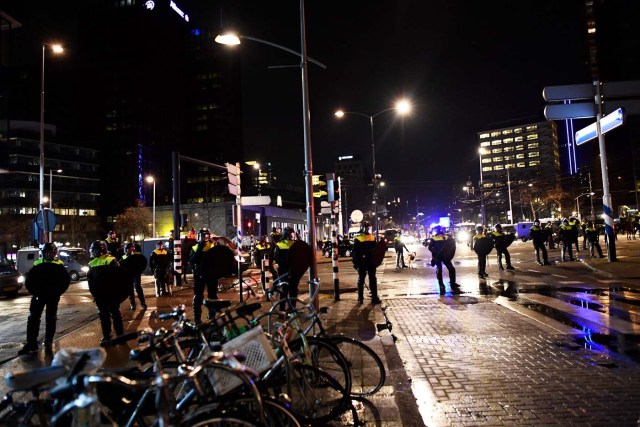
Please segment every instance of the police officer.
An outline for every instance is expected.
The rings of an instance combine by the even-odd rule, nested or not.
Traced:
[[[108,253],[115,257],[118,261],[121,258],[123,254],[121,245],[119,239],[114,231],[109,231],[105,240],[107,247]]]
[[[27,342],[17,354],[22,355],[38,351],[38,336],[42,314],[46,306],[45,347],[45,352],[51,355],[53,340],[56,329],[57,310],[60,297],[68,288],[70,283],[70,278],[64,266],[63,262],[56,258],[58,253],[57,248],[53,243],[45,243],[41,249],[41,258],[35,261],[33,266],[26,275],[25,280],[26,289],[32,294],[29,310],[30,314],[27,321]]]
[[[131,311],[136,309],[135,296],[136,292],[142,308],[146,310],[147,308],[144,292],[141,283],[141,274],[147,263],[146,259],[143,254],[138,251],[135,244],[127,241],[124,246],[125,253],[120,261],[120,265],[128,271],[133,280],[133,281],[129,297]]]
[[[565,263],[567,252],[568,252],[570,262],[571,261],[575,261],[575,258],[573,256],[572,246],[574,241],[574,234],[575,232],[574,227],[572,227],[567,219],[564,219],[562,224],[560,227],[560,239],[562,243],[561,254],[561,261]]]
[[[502,262],[502,258],[503,254],[507,265],[507,270],[516,270],[511,264],[510,254],[507,248],[507,235],[503,231],[501,224],[496,224],[495,229],[490,235],[494,242],[498,258],[498,263],[500,271],[504,269]]]
[[[586,235],[590,246],[590,257],[594,258],[595,255],[594,250],[595,248],[597,250],[599,259],[604,257],[602,250],[599,243],[599,237],[600,233],[598,229],[594,227],[593,221],[589,221],[585,230]]]
[[[277,270],[278,278],[275,282],[282,281],[286,281],[288,285],[282,288],[282,298],[289,298],[295,300],[297,298],[299,290],[299,282],[301,278],[296,274],[292,274],[289,256],[291,248],[295,242],[295,231],[290,227],[285,227],[282,233],[281,238],[276,244],[274,250],[274,260],[277,265]],[[283,311],[286,307],[284,303],[280,307]]]
[[[443,280],[443,272],[442,265],[446,266],[449,276],[452,292],[456,293],[460,293],[460,286],[456,282],[456,271],[452,264],[451,259],[447,259],[444,253],[445,246],[448,245],[455,244],[451,236],[445,234],[443,227],[439,226],[435,226],[427,247],[432,254],[431,265],[436,267],[436,275],[440,288],[440,292],[444,294],[445,288]]]
[[[377,287],[376,266],[373,260],[373,253],[377,244],[374,236],[369,232],[370,224],[367,222],[362,222],[359,235],[354,238],[354,242],[352,258],[354,267],[358,272],[357,290],[358,294],[358,304],[363,304],[364,300],[364,281],[367,274],[369,278],[369,285],[372,296],[372,304],[376,305],[381,303],[377,291]]]
[[[150,267],[153,272],[155,279],[156,297],[168,295],[169,293],[167,287],[167,277],[169,272],[170,262],[169,255],[164,246],[163,242],[159,241],[156,245],[157,247],[150,256],[149,263]]]
[[[276,227],[272,227],[272,230],[270,234],[270,238],[271,244],[276,245],[282,238],[282,234]]]
[[[89,263],[90,268],[87,277],[90,290],[108,285],[102,281],[109,266],[119,266],[115,257],[108,253],[107,242],[98,240],[93,242],[90,247],[90,253],[91,259]],[[124,331],[122,316],[120,311],[119,304],[105,298],[98,298],[94,293],[95,302],[98,309],[98,313],[100,320],[103,337],[100,343],[101,347],[110,345],[112,323],[116,336],[122,335]]]
[[[530,230],[530,239],[532,240],[536,255],[536,260],[539,265],[551,265],[548,260],[548,256],[547,251],[545,246],[545,242],[547,238],[545,230],[541,225],[540,220],[536,219],[533,225]],[[542,262],[540,256],[540,252],[542,252]]]
[[[255,257],[257,266],[262,269],[262,261],[267,259],[268,265],[267,267],[271,274],[273,279],[277,278],[277,272],[273,266],[274,254],[274,248],[269,242],[266,235],[262,235],[259,240],[255,247],[256,253]]]
[[[197,324],[201,322],[202,311],[202,307],[204,299],[204,291],[206,286],[209,299],[217,299],[217,283],[209,284],[206,279],[204,268],[204,254],[214,246],[211,240],[211,234],[209,228],[202,228],[198,231],[197,238],[197,244],[193,247],[191,256],[189,261],[192,264],[194,281],[194,296],[193,300],[194,320]]]
[[[579,243],[578,239],[579,235],[579,229],[580,225],[578,220],[572,217],[568,219],[568,223],[571,228],[571,234],[570,232],[571,240],[571,245],[575,244],[576,249],[576,253],[579,253]]]
[[[486,235],[485,231],[484,226],[481,225],[476,227],[476,232],[473,238],[471,248],[476,253],[478,260],[478,278],[485,278],[489,276],[486,272],[486,261],[488,253],[493,246],[491,239]]]

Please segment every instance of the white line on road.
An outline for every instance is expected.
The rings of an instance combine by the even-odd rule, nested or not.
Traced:
[[[569,276],[565,276],[556,274],[552,274],[552,276],[563,278],[567,278]]]

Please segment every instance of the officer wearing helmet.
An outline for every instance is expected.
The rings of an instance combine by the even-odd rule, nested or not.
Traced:
[[[542,227],[539,219],[536,219],[533,225],[530,230],[530,239],[532,240],[536,256],[537,263],[540,265],[552,265],[548,260],[548,254],[545,245],[546,240],[547,242],[547,235],[545,229]],[[541,262],[540,253],[542,253],[542,260]]]
[[[167,280],[169,272],[169,267],[170,261],[168,252],[164,247],[164,243],[160,241],[156,243],[156,249],[151,254],[149,260],[149,264],[155,279],[156,297],[169,295],[167,287]]]
[[[451,258],[447,257],[446,249],[452,245],[455,249],[455,240],[450,236],[446,234],[444,228],[441,226],[435,226],[427,248],[431,251],[432,255],[431,265],[436,267],[436,275],[441,293],[445,293],[445,286],[443,280],[443,264],[447,268],[449,275],[451,289],[453,293],[460,293],[460,285],[456,283],[456,271],[452,263]]]
[[[53,340],[56,329],[57,310],[60,297],[67,289],[70,283],[70,278],[64,266],[63,262],[57,259],[57,247],[52,243],[45,243],[40,250],[41,258],[35,261],[33,266],[26,275],[25,280],[26,288],[32,295],[27,323],[27,342],[17,354],[22,355],[38,351],[38,337],[42,314],[46,306],[45,329],[45,352],[51,355]]]
[[[189,261],[192,265],[194,281],[194,295],[193,299],[194,321],[200,324],[202,313],[202,307],[204,300],[204,292],[206,287],[209,299],[217,299],[217,283],[208,284],[206,279],[204,267],[204,254],[212,248],[214,244],[211,240],[211,233],[209,229],[202,227],[197,234],[197,243],[193,248]]]
[[[285,227],[280,238],[275,245],[274,254],[274,260],[277,265],[277,269],[278,279],[274,282],[277,283],[282,281],[287,283],[288,285],[283,287],[281,296],[283,299],[287,298],[296,299],[298,295],[300,277],[298,277],[291,272],[291,267],[289,258],[290,250],[295,242],[295,232],[293,228],[289,227]],[[284,303],[279,307],[283,310],[286,308]]]
[[[147,264],[147,261],[144,255],[140,252],[135,243],[127,242],[124,246],[125,253],[120,261],[120,265],[129,272],[129,274],[133,281],[129,294],[130,306],[132,310],[136,310],[135,294],[136,292],[142,308],[143,309],[147,309],[144,293],[141,283],[141,275]]]
[[[119,239],[114,231],[109,231],[105,240],[106,246],[107,244],[107,249],[108,253],[115,257],[118,261],[123,255],[121,244]]]
[[[486,262],[487,256],[493,247],[493,243],[490,238],[486,234],[485,227],[481,225],[476,227],[476,233],[473,237],[473,240],[471,248],[476,253],[478,260],[478,277],[483,279],[489,276],[486,272]]]
[[[372,304],[380,304],[380,300],[377,291],[377,287],[376,266],[373,260],[373,253],[377,243],[374,236],[369,233],[370,225],[368,222],[361,222],[360,234],[355,237],[354,242],[352,260],[354,267],[358,272],[357,290],[358,294],[358,304],[363,304],[364,300],[364,284],[365,278],[368,274],[369,280],[369,285],[372,297]]]
[[[89,263],[89,271],[87,277],[90,291],[92,291],[98,311],[103,337],[100,343],[101,347],[110,345],[112,323],[116,336],[123,335],[124,329],[119,304],[109,299],[96,296],[98,291],[105,294],[104,289],[98,289],[111,284],[103,283],[103,279],[107,274],[108,266],[119,266],[118,261],[114,256],[108,253],[108,247],[106,242],[101,240],[95,240],[90,247],[90,253],[91,259]]]
[[[501,224],[496,224],[494,227],[495,229],[490,235],[494,243],[496,250],[498,258],[498,265],[500,270],[504,270],[502,262],[503,254],[507,265],[506,270],[515,270],[511,263],[510,253],[507,248],[509,243],[507,233],[504,233]]]

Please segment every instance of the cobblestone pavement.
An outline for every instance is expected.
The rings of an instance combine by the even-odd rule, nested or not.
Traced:
[[[383,298],[386,316],[393,325],[392,333],[397,337],[396,345],[403,362],[424,421],[429,427],[462,425],[475,426],[532,425],[637,426],[640,411],[640,364],[616,355],[597,345],[581,345],[575,335],[499,305],[508,298],[466,291],[463,295],[441,294],[436,290],[433,270],[429,271],[420,266],[404,279],[396,278],[405,274],[386,268],[383,277]],[[468,272],[462,279],[464,291],[469,290]],[[466,270],[460,267],[458,272],[464,276]]]

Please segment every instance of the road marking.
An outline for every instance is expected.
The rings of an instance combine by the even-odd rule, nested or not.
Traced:
[[[557,283],[562,284],[584,284],[584,282],[580,281],[560,281]]]
[[[563,278],[568,278],[568,276],[565,276],[556,274],[552,274],[552,276]]]

